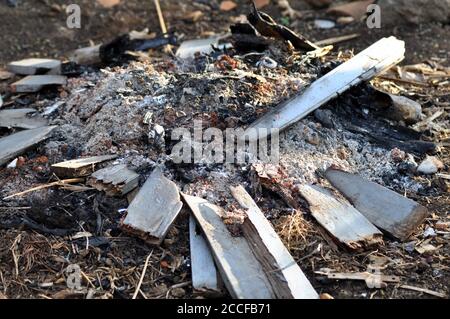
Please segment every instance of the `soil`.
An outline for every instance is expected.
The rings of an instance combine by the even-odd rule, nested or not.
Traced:
[[[121,161],[136,169],[144,179],[155,165],[160,151],[156,144],[147,149],[149,127],[141,122],[146,112],[154,113],[152,125],[161,124],[169,131],[177,126],[188,125],[192,118],[175,122],[180,113],[197,115],[204,120],[218,123],[240,118],[241,124],[248,124],[278,102],[300,90],[318,75],[313,68],[304,73],[286,68],[271,72],[261,72],[240,60],[240,66],[269,80],[269,84],[256,86],[257,80],[221,79],[223,71],[215,70],[209,73],[175,72],[180,68],[160,59],[163,50],[155,50],[151,66],[140,62],[71,79],[66,90],[19,97],[13,105],[29,105],[41,109],[55,100],[66,100],[66,105],[52,121],[60,126],[51,140],[25,155],[25,165],[14,171],[0,170],[0,197],[52,180],[49,164],[65,159],[111,152],[121,154]],[[161,247],[149,246],[139,239],[123,234],[117,225],[122,216],[121,209],[128,206],[126,199],[110,199],[95,191],[75,192],[59,189],[51,189],[37,192],[14,202],[0,202],[0,294],[10,298],[130,298],[135,290],[148,255],[150,262],[138,298],[197,298],[191,287],[188,236],[188,210],[184,208]],[[267,215],[299,264],[319,293],[328,293],[337,298],[433,298],[428,295],[399,288],[395,283],[384,289],[368,289],[362,281],[329,281],[314,273],[325,267],[341,272],[363,272],[378,259],[385,258],[384,274],[402,276],[402,283],[449,294],[450,253],[447,235],[432,237],[432,243],[439,250],[423,256],[409,248],[428,240],[423,235],[426,227],[435,227],[436,222],[447,221],[450,204],[449,184],[438,178],[397,174],[398,164],[392,158],[390,150],[370,144],[362,136],[325,127],[311,115],[283,133],[281,161],[295,183],[325,182],[315,174],[315,170],[335,163],[411,197],[429,208],[433,213],[412,237],[410,243],[400,243],[387,236],[384,246],[357,253],[338,248],[307,213],[306,206],[296,211],[287,207],[279,195],[266,189],[258,190],[258,203]],[[73,31],[66,27],[65,1],[48,0],[30,1],[22,0],[17,8],[8,7],[5,1],[0,2],[0,64],[26,57],[46,57],[65,58],[74,49],[111,40],[119,34],[146,28],[159,34],[159,24],[152,1],[127,0],[110,9],[103,8],[95,1],[73,0],[82,8],[82,29]],[[358,22],[330,29],[314,28],[314,19],[326,17],[325,10],[313,10],[303,1],[290,1],[294,8],[305,13],[302,19],[294,21],[282,16],[278,7],[273,2],[262,10],[314,41],[357,32],[361,37],[336,45],[332,57],[337,60],[337,52],[352,50],[358,52],[384,36],[394,35],[406,42],[406,58],[403,64],[412,64],[430,60],[448,66],[450,25],[436,23],[413,25],[405,24],[373,30]],[[229,25],[248,13],[248,1],[237,1],[237,9],[221,13],[218,0],[181,2],[170,0],[161,4],[169,29],[176,32],[181,41],[227,32]],[[235,183],[245,183],[250,179],[244,168],[173,166],[164,158],[169,176],[186,192],[202,196],[219,205],[226,205],[228,185]],[[437,102],[449,106],[448,86],[436,90],[406,86],[409,93],[431,113]],[[83,290],[76,294],[66,288],[69,275],[66,270],[69,264],[78,264],[83,272]],[[444,147],[440,155],[448,173],[450,162],[449,149]],[[188,21],[188,14],[199,9],[204,14],[196,23]],[[431,129],[429,139],[448,142],[448,136],[436,136]],[[162,110],[155,96],[168,98],[165,102],[169,107]],[[439,123],[448,129],[448,113],[439,119]],[[69,233],[69,237],[49,233],[48,228]],[[241,106],[255,102],[258,107],[249,111]],[[125,127],[117,132],[111,134],[111,127]],[[190,108],[183,108],[177,103],[181,100]],[[8,134],[8,130],[1,130],[0,136]],[[340,106],[330,103],[326,109]],[[296,80],[301,78],[304,82],[299,86]],[[46,225],[46,230],[35,226]],[[282,77],[283,81],[270,80]]]

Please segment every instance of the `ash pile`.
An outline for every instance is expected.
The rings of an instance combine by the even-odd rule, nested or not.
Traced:
[[[433,210],[449,190],[448,143],[448,79],[450,70],[432,61],[418,65],[398,66],[405,56],[404,43],[394,37],[384,38],[360,53],[334,52],[332,46],[318,45],[278,23],[254,7],[245,23],[232,24],[229,35],[183,42],[178,47],[174,33],[155,38],[143,32],[132,32],[104,45],[78,50],[69,63],[48,59],[29,59],[10,63],[1,78],[10,83],[9,93],[1,99],[0,180],[0,233],[5,240],[0,245],[0,294],[17,297],[43,296],[49,298],[203,298],[225,296],[236,298],[291,298],[308,299],[359,296],[377,291],[394,297],[399,288],[442,298],[448,293],[448,286],[423,287],[430,277],[448,277],[448,216]],[[146,50],[164,45],[166,54],[147,55]],[[346,292],[337,292],[336,282],[346,284]]]

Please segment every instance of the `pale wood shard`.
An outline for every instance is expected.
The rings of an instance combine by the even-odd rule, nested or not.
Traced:
[[[89,47],[87,47],[78,49],[73,52],[70,58],[70,60],[79,64],[86,65],[97,64],[101,62],[100,54],[100,50],[101,44],[98,45]]]
[[[55,174],[61,177],[77,177],[86,176],[92,174],[95,170],[95,165],[107,161],[112,160],[117,158],[117,155],[106,155],[102,156],[97,156],[85,158],[76,159],[58,163],[51,166],[52,169]]]
[[[59,75],[30,75],[12,84],[11,85],[11,90],[16,93],[31,93],[40,91],[43,87],[53,85],[67,85],[67,77]]]
[[[400,282],[401,278],[397,276],[385,275],[378,273],[365,272],[355,273],[343,273],[325,272],[317,271],[316,274],[326,275],[328,279],[341,280],[360,280],[365,282],[368,288],[377,288],[379,289],[387,287],[387,283],[396,283]]]
[[[182,207],[178,188],[176,184],[165,177],[161,169],[157,166],[154,170],[131,203],[127,210],[127,214],[121,224],[122,228],[129,233],[135,234],[152,244],[160,245],[164,239],[170,227],[178,215]]]
[[[10,160],[23,153],[34,146],[48,138],[50,132],[58,126],[46,126],[38,128],[19,132],[0,139],[0,165],[4,165]]]
[[[35,109],[27,108],[22,109],[12,109],[4,110],[0,111],[0,127],[13,128],[33,129],[45,126],[48,124],[47,120],[41,116],[33,113],[37,113]]]
[[[192,281],[193,288],[198,292],[207,293],[220,293],[219,277],[215,266],[213,257],[205,239],[200,231],[200,228],[192,215],[191,214],[189,222],[189,231],[190,237],[189,237],[191,261]]]
[[[46,73],[50,71],[54,74],[60,74],[61,70],[61,63],[59,60],[51,59],[29,58],[31,59],[26,59],[9,63],[6,68],[11,72],[21,75],[29,75],[42,74]]]
[[[313,186],[303,185],[298,188],[300,193],[309,204],[309,209],[312,215],[331,235],[337,239],[348,248],[357,250],[382,243],[382,233],[372,224],[357,210],[349,204],[336,199],[333,195],[329,193],[324,189],[318,186]]]
[[[182,59],[194,58],[195,54],[198,53],[208,54],[213,52],[213,45],[217,46],[219,42],[220,37],[214,37],[207,39],[202,39],[190,40],[182,42],[176,53],[176,56]]]
[[[344,171],[330,168],[325,172],[325,176],[335,188],[339,190],[355,207],[355,208],[377,227],[386,231],[395,237],[403,241],[407,239],[424,220],[428,215],[428,210],[423,206],[387,188],[380,185]]]
[[[220,207],[216,206],[201,198],[183,194],[183,198],[190,208],[204,234],[215,259],[216,263],[225,285],[231,296],[238,299],[272,299],[276,297],[261,265],[254,255],[250,246],[246,239],[242,237],[233,237],[221,219],[224,213]]]
[[[114,196],[125,195],[130,192],[134,189],[139,185],[139,174],[132,170],[130,170],[126,165],[122,164],[120,165],[114,165],[97,171],[92,174],[88,181],[88,184],[93,187],[100,191],[104,191],[108,196]]]
[[[282,103],[275,109],[269,112],[249,126],[240,139],[256,140],[267,137],[271,132],[272,129],[282,130],[295,123],[309,114],[335,97],[363,81],[367,81],[395,65],[404,59],[405,49],[405,43],[393,37],[384,38],[363,51],[348,61],[339,66],[313,83],[305,91]]]
[[[275,231],[273,227],[256,204],[251,197],[241,185],[237,187],[231,187],[231,191],[234,197],[245,210],[246,208],[247,217],[243,225],[243,232],[245,237],[251,245],[253,252],[261,264],[268,278],[276,297],[282,299],[288,298],[303,299],[318,299],[319,296]]]

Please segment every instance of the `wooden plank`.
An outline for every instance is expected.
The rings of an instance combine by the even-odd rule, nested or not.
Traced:
[[[43,74],[52,71],[52,74],[60,74],[61,70],[61,64],[60,60],[50,59],[30,58],[26,59],[12,62],[7,65],[7,69],[11,72],[22,75],[28,75]]]
[[[31,93],[40,91],[44,86],[57,85],[67,85],[67,77],[59,75],[30,75],[12,84],[11,83],[11,88],[12,92],[19,93]]]
[[[270,133],[271,129],[277,129],[282,130],[298,121],[343,92],[363,81],[367,81],[403,60],[405,51],[405,43],[396,39],[394,36],[380,40],[348,61],[339,66],[316,81],[308,88],[305,91],[282,103],[275,109],[265,115],[249,126],[240,139],[245,139],[254,140],[264,138]]]
[[[134,189],[139,185],[139,174],[132,170],[128,169],[126,165],[122,164],[120,165],[113,165],[97,171],[92,174],[88,181],[88,184],[93,187],[100,191],[104,191],[107,195],[112,196],[124,195],[130,192]]]
[[[309,204],[309,209],[312,215],[329,233],[343,244],[349,248],[357,250],[382,243],[382,233],[374,226],[356,209],[347,203],[338,200],[324,189],[318,186],[313,186],[303,185],[298,188],[300,193]]]
[[[189,222],[190,238],[189,236],[190,246],[192,278],[192,284],[194,289],[199,292],[206,293],[220,293],[219,277],[215,266],[213,257],[205,239],[204,238],[194,217],[191,214]]]
[[[37,112],[35,109],[27,108],[22,109],[12,109],[4,110],[0,111],[0,127],[13,128],[33,129],[45,126],[48,124],[48,121],[41,116],[36,114],[33,116],[30,115]]]
[[[133,200],[128,208],[127,214],[121,225],[124,230],[130,233],[135,234],[150,243],[158,245],[162,243],[170,227],[178,215],[182,207],[178,187],[171,181],[164,176],[161,169],[157,166],[152,173]]]
[[[93,173],[95,169],[95,165],[97,164],[117,158],[117,155],[105,155],[101,156],[97,156],[85,158],[76,159],[58,163],[51,165],[52,169],[55,174],[61,177],[76,177],[85,176],[89,175]]]
[[[29,130],[27,130],[16,133],[0,139],[0,165],[3,165],[17,156],[23,153],[34,146],[43,141],[47,138],[50,132],[58,126],[47,126]]]
[[[261,265],[253,253],[246,239],[242,237],[233,237],[223,222],[221,218],[224,212],[220,207],[213,205],[201,198],[183,194],[183,198],[190,208],[193,214],[200,226],[212,251],[215,261],[226,287],[233,298],[244,299],[271,299],[276,297]]]
[[[256,204],[251,197],[242,186],[230,188],[234,197],[246,211],[248,217],[244,223],[243,230],[245,236],[249,242],[255,255],[262,265],[266,273],[274,291],[276,298],[285,299],[285,298],[306,299],[318,299],[319,295],[312,286],[279,237],[270,223]]]
[[[380,185],[344,171],[330,168],[325,172],[325,176],[330,182],[337,189],[354,205],[356,209],[375,225],[391,234],[402,241],[406,240],[423,221],[428,215],[428,210],[423,206],[399,194]]]

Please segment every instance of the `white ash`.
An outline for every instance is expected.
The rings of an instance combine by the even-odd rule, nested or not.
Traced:
[[[318,177],[315,173],[317,169],[326,169],[332,165],[336,165],[347,171],[358,174],[365,178],[389,187],[404,189],[415,193],[422,187],[409,176],[403,176],[397,173],[397,165],[391,155],[391,151],[372,145],[359,136],[345,131],[325,128],[319,124],[311,121],[307,118],[299,122],[280,135],[280,164],[284,167],[295,183],[318,183]],[[311,131],[319,136],[319,142],[313,145],[310,140]],[[397,176],[391,179],[391,185],[386,185],[383,176]]]

